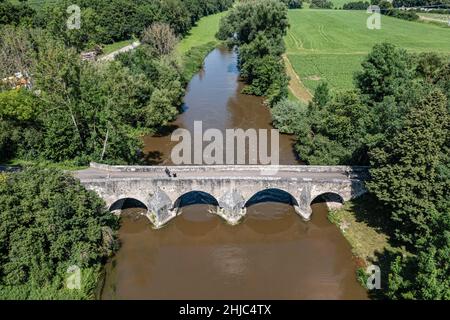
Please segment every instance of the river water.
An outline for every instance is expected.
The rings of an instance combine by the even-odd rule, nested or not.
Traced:
[[[336,226],[327,221],[327,210],[324,204],[314,204],[312,218],[309,222],[302,221],[291,206],[280,203],[258,203],[247,208],[247,215],[243,222],[236,226],[227,225],[221,218],[211,213],[215,209],[203,203],[182,207],[182,214],[171,221],[161,229],[153,231],[148,220],[138,214],[144,209],[130,208],[123,210],[119,235],[121,247],[116,255],[106,266],[105,282],[101,295],[101,299],[367,299],[367,294],[356,280],[356,265],[351,253],[351,248]],[[261,98],[240,94],[243,85],[238,79],[237,54],[222,47],[211,52],[205,60],[204,67],[189,83],[186,94],[184,111],[166,132],[157,137],[145,137],[144,142],[149,164],[171,164],[170,155],[171,149],[177,142],[170,142],[170,129],[183,128],[192,131],[194,121],[203,120],[203,129],[216,128],[223,131],[228,128],[254,128],[271,129],[271,117]],[[282,135],[280,139],[280,164],[298,164],[292,149],[292,136]]]

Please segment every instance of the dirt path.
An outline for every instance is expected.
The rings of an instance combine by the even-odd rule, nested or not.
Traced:
[[[438,22],[444,24],[448,24],[450,27],[450,18],[449,16],[448,20],[445,20],[445,18],[440,19],[419,15],[420,19],[422,20]]]
[[[127,52],[134,49],[140,45],[141,43],[138,41],[136,41],[131,44],[123,47],[110,53],[105,55],[98,58],[98,61],[110,61],[114,60],[115,56],[116,56],[121,53],[126,52]]]
[[[287,74],[290,78],[289,85],[289,89],[296,98],[303,102],[308,102],[312,100],[313,96],[306,87],[305,87],[300,78],[296,73],[293,68],[292,65],[286,55],[284,53],[283,58],[285,65]]]

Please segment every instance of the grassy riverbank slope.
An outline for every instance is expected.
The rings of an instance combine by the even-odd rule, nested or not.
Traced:
[[[326,81],[334,89],[348,89],[353,87],[353,73],[358,70],[363,59],[376,43],[389,42],[413,52],[435,51],[444,54],[450,54],[450,29],[440,27],[435,25],[412,22],[385,16],[381,17],[381,30],[369,30],[366,26],[367,15],[365,11],[323,10],[301,9],[299,10],[290,10],[288,15],[290,28],[285,39],[288,57],[297,73],[307,88],[313,91],[321,81]]]
[[[181,54],[186,54],[190,50],[195,47],[199,47],[212,42],[216,43],[217,45],[218,41],[215,37],[216,32],[218,31],[220,19],[227,13],[225,12],[220,13],[204,17],[199,20],[196,26],[192,28],[188,34],[181,40],[177,46],[177,52]]]
[[[222,12],[220,13],[204,17],[199,20],[196,26],[192,28],[188,34],[181,40],[177,46],[176,51],[180,58],[184,71],[183,70],[184,77],[187,81],[191,79],[193,75],[197,72],[202,65],[205,57],[213,48],[219,44],[219,40],[215,38],[215,35],[218,30],[220,20],[227,12]]]
[[[363,264],[367,265],[377,259],[377,254],[389,247],[388,243],[389,239],[388,232],[380,227],[387,223],[389,219],[383,219],[382,215],[377,213],[375,202],[370,196],[362,196],[364,197],[347,202],[339,210],[330,210],[328,217],[331,222],[336,224],[350,244],[352,248],[352,252],[355,257],[362,260]]]
[[[400,253],[405,256],[410,254],[394,240],[394,231],[395,227],[387,215],[372,196],[367,194],[359,198],[346,202],[340,209],[334,210],[330,210],[328,214],[328,219],[337,226],[352,248],[352,253],[356,260],[357,268],[357,277],[363,287],[366,287],[366,281],[368,276],[366,272],[366,268],[371,265],[379,266],[381,271],[381,290],[374,290],[369,292],[369,296],[375,299],[382,298],[385,291],[388,287],[388,274],[386,273],[390,266],[396,253]]]

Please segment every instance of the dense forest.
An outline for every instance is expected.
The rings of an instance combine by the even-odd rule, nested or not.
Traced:
[[[53,169],[30,168],[18,173],[0,175],[0,299],[86,299],[93,298],[103,263],[115,250],[117,246],[114,233],[118,226],[117,218],[105,209],[103,201],[92,191],[88,191],[74,178]],[[63,286],[70,266],[79,266],[81,273],[81,290],[69,290]]]

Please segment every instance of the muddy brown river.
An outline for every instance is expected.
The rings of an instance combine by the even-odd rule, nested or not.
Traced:
[[[336,226],[327,221],[327,210],[325,204],[313,204],[312,221],[304,222],[288,204],[270,202],[255,204],[247,208],[247,214],[243,222],[236,226],[227,225],[221,218],[213,213],[214,207],[203,204],[196,204],[183,207],[181,214],[159,230],[152,229],[148,220],[140,215],[143,209],[133,207],[123,210],[119,235],[121,246],[114,258],[107,264],[105,281],[101,295],[101,299],[367,299],[367,293],[356,281],[356,265],[351,253],[351,248]],[[171,164],[170,153],[176,142],[170,142],[170,129],[183,128],[193,131],[193,121],[203,120],[203,129],[254,128],[271,129],[271,117],[261,98],[241,94],[242,84],[238,79],[237,53],[224,48],[218,48],[211,52],[205,60],[204,67],[189,83],[186,94],[184,111],[166,132],[157,137],[145,137],[144,142],[149,164]],[[280,164],[298,164],[292,149],[292,136],[280,135]]]

